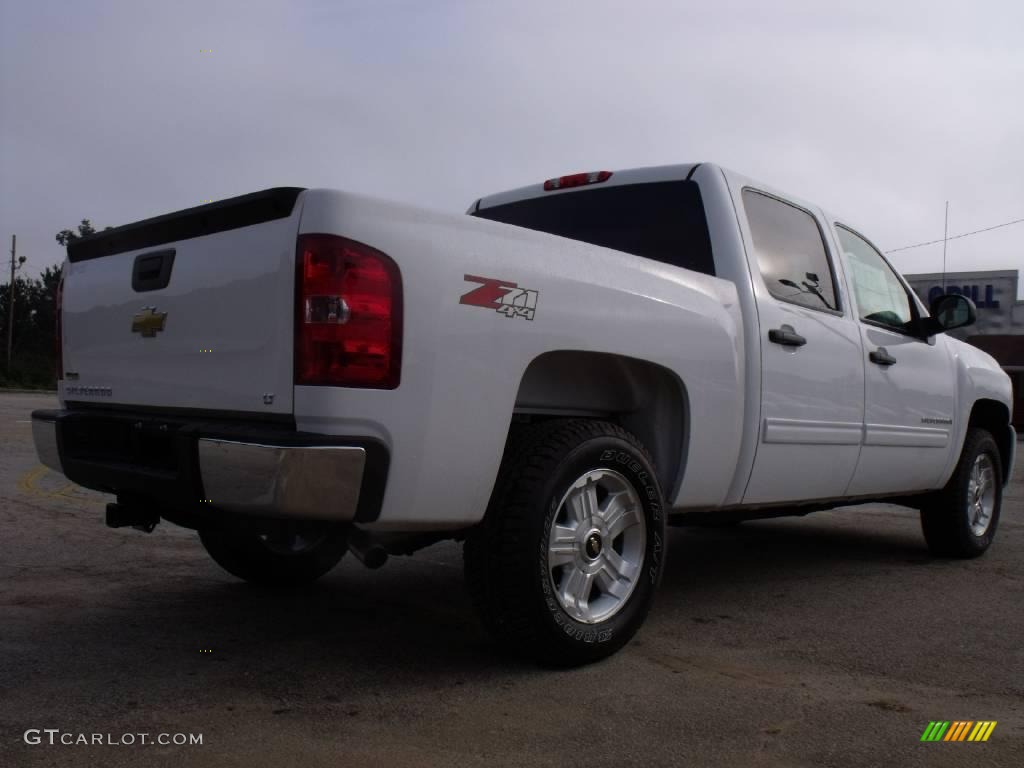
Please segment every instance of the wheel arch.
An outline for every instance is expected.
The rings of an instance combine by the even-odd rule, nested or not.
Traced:
[[[551,417],[588,417],[608,420],[632,432],[651,453],[659,482],[666,500],[674,498],[683,479],[689,438],[689,400],[685,384],[675,372],[656,363],[613,353],[571,350],[548,351],[533,359],[522,374],[513,410],[516,417],[546,418]]]
[[[968,422],[968,428],[975,427],[984,429],[992,435],[999,449],[1001,466],[1004,483],[1008,481],[1011,469],[1010,464],[1014,449],[1013,440],[1013,433],[1010,426],[1010,410],[1004,403],[990,399],[984,398],[978,400],[973,404]]]

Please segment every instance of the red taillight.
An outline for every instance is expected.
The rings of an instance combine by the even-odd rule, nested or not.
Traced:
[[[612,172],[606,171],[598,171],[600,172],[580,173],[574,174],[551,179],[545,181],[543,187],[544,191],[550,191],[580,186],[607,181],[612,176]]]
[[[63,379],[62,328],[62,310],[64,277],[62,272],[57,285],[55,302],[56,307],[56,377],[58,381]]]
[[[295,340],[295,384],[393,389],[399,385],[401,356],[402,312],[401,278],[396,264],[385,254],[363,244],[337,236],[322,234],[308,234],[299,236],[297,250]]]

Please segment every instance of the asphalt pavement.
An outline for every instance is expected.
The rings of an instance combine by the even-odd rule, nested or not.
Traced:
[[[1024,470],[1007,491],[997,540],[987,556],[970,562],[929,558],[915,512],[889,505],[856,507],[722,529],[671,529],[664,582],[650,618],[636,639],[612,659],[580,670],[551,671],[500,656],[478,625],[463,587],[460,548],[443,543],[370,572],[350,557],[314,587],[292,594],[260,592],[223,573],[206,555],[193,532],[162,524],[151,534],[103,526],[105,496],[75,487],[38,464],[31,444],[30,411],[56,405],[52,395],[0,394],[0,765],[5,766],[467,766],[1024,766]],[[925,727],[933,721],[997,721],[986,743],[920,742]],[[140,743],[147,740],[201,737],[202,744]]]

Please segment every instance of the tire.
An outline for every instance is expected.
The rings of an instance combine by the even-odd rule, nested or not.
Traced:
[[[504,647],[545,664],[577,667],[612,655],[630,640],[646,618],[662,573],[665,554],[665,520],[662,498],[650,455],[633,435],[611,423],[581,420],[552,420],[511,433],[494,492],[483,521],[467,538],[464,551],[465,576],[470,594],[484,627]]]
[[[929,497],[921,510],[922,529],[929,549],[933,555],[944,557],[971,558],[981,556],[992,543],[998,526],[1002,496],[1002,476],[999,449],[990,433],[979,428],[970,428],[966,437],[962,452],[954,472],[945,488]]]
[[[201,530],[198,535],[204,547],[214,561],[230,574],[251,583],[269,587],[293,587],[309,584],[329,572],[340,560],[347,550],[347,529],[333,524],[313,524],[300,527],[293,525],[282,525],[281,529],[272,533],[226,530]]]

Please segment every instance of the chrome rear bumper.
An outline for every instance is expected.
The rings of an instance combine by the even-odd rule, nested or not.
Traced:
[[[32,414],[33,437],[40,463],[86,487],[142,501],[169,511],[211,516],[219,512],[269,518],[370,522],[378,516],[390,459],[387,449],[377,441],[298,432],[282,426],[116,412],[37,411]]]
[[[46,421],[33,418],[32,423],[33,440],[39,461],[45,466],[57,472],[63,473],[57,441],[57,427],[55,421]]]
[[[363,447],[285,447],[203,438],[198,440],[198,455],[201,479],[210,504],[231,511],[260,516],[312,519],[351,520],[355,518],[367,453]]]

